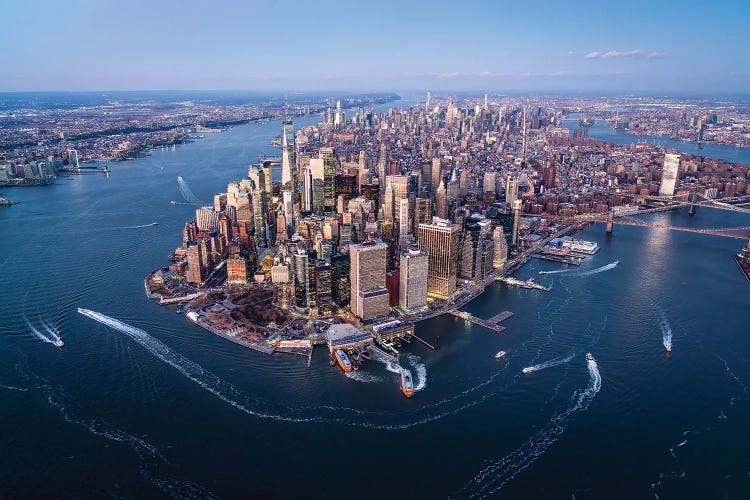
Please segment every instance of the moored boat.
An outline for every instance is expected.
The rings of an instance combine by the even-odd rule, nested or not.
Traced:
[[[352,371],[352,365],[351,361],[345,352],[341,349],[337,349],[334,354],[335,354],[335,358],[341,369],[345,372]]]

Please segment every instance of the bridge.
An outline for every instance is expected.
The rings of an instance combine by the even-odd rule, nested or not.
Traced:
[[[746,240],[750,238],[749,234],[740,234],[750,232],[750,226],[711,228],[693,228],[648,222],[634,218],[636,216],[661,212],[690,207],[690,214],[694,215],[696,207],[710,208],[750,214],[750,208],[742,207],[750,202],[750,196],[743,196],[719,199],[708,198],[698,193],[692,193],[692,201],[676,201],[671,197],[650,196],[641,198],[652,203],[665,203],[665,205],[636,211],[616,212],[613,208],[606,214],[577,216],[565,222],[572,223],[607,223],[607,233],[612,233],[614,224],[643,227],[648,227],[733,238]],[[747,246],[750,247],[750,239]]]

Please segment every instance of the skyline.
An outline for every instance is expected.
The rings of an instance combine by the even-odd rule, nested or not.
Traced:
[[[280,10],[269,2],[216,2],[204,13],[205,3],[168,1],[153,5],[140,1],[130,2],[127,9],[112,2],[77,1],[62,5],[48,1],[10,5],[5,29],[0,34],[0,63],[6,72],[0,91],[211,90],[285,90],[289,91],[427,89],[442,91],[697,93],[726,94],[745,92],[750,63],[750,34],[743,28],[750,16],[750,7],[739,2],[685,3],[678,9],[664,3],[637,2],[619,7],[592,2],[579,2],[574,9],[565,4],[548,2],[531,13],[524,4],[513,2],[484,6],[472,1],[456,9],[446,2],[411,5],[383,2],[377,10],[328,2],[309,4],[289,2]],[[50,50],[62,46],[64,51]]]

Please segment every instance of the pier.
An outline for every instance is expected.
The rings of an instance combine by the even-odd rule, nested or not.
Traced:
[[[478,325],[490,330],[494,331],[497,333],[501,333],[507,328],[494,323],[474,316],[466,312],[456,311],[455,310],[450,312],[453,316]]]
[[[532,257],[540,259],[550,261],[579,266],[581,263],[581,259],[571,256],[554,255],[542,253],[537,254],[533,254]]]
[[[419,337],[413,334],[412,333],[412,338],[413,338],[417,340],[422,343],[428,347],[433,350],[437,349],[436,348]]]
[[[493,316],[487,320],[488,322],[498,324],[503,321],[515,315],[514,314],[514,313],[510,311],[505,311]]]

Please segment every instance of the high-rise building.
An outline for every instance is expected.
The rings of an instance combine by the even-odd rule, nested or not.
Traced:
[[[387,157],[386,144],[381,142],[378,159],[378,167],[377,172],[379,183],[381,193],[385,191],[386,185],[386,169]]]
[[[187,252],[187,265],[186,280],[188,283],[197,284],[202,283],[204,279],[203,254],[202,247],[193,241],[188,243]]]
[[[330,147],[322,147],[320,150],[320,157],[323,161],[323,203],[325,213],[331,213],[335,212],[335,186],[336,160],[334,148]]]
[[[549,164],[543,167],[542,174],[543,179],[542,180],[545,189],[554,188],[556,181],[556,168],[553,164]]]
[[[675,191],[676,184],[678,176],[678,172],[680,161],[680,154],[676,153],[666,153],[665,155],[659,192],[659,196],[673,196]]]
[[[428,295],[436,298],[447,299],[452,295],[456,288],[457,263],[458,255],[458,244],[460,229],[456,224],[452,224],[447,220],[435,217],[432,223],[424,223],[419,225],[418,244],[420,249],[426,251],[429,255],[428,278]]]
[[[495,246],[494,250],[493,267],[497,269],[502,267],[506,263],[508,250],[506,238],[504,234],[502,225],[498,225],[494,230],[493,234],[494,246]]]
[[[424,223],[429,223],[432,219],[432,201],[428,198],[420,198],[415,198],[415,203],[412,234],[417,234],[419,224]]]
[[[308,307],[308,292],[309,288],[308,269],[308,252],[302,248],[297,248],[292,254],[295,280],[294,283],[295,306],[301,309],[304,309]]]
[[[513,202],[512,206],[514,214],[514,219],[512,239],[512,244],[515,245],[517,244],[519,234],[520,226],[520,217],[522,205],[521,200],[516,199]]]
[[[332,268],[330,263],[323,260],[317,260],[315,265],[316,267],[316,301],[318,309],[322,313],[326,313],[331,312],[333,308],[332,295]]]
[[[71,169],[79,170],[80,168],[78,154],[76,150],[70,149],[72,150],[68,150],[68,168]]]
[[[505,201],[512,205],[518,197],[518,179],[514,177],[509,176],[507,180],[506,187]]]
[[[404,198],[398,201],[398,212],[399,234],[399,238],[402,238],[409,234],[411,227],[409,216],[409,212],[410,204],[409,199]]]
[[[465,226],[464,235],[461,247],[460,276],[465,279],[476,280],[484,278],[493,268],[492,266],[494,254],[494,242],[490,236],[491,222],[480,215],[474,214],[466,219]]]
[[[447,195],[443,180],[441,178],[439,186],[436,193],[436,217],[443,219],[447,218]]]
[[[290,119],[284,119],[282,123],[282,177],[281,181],[282,185],[285,189],[291,189],[287,186],[295,184],[292,182],[296,180],[295,135],[293,123]]]
[[[350,266],[350,256],[347,252],[331,255],[330,263],[331,261],[332,297],[333,301],[337,306],[342,307],[349,305],[351,297]]]
[[[355,245],[350,245],[350,267],[351,293],[350,306],[353,313],[361,319],[368,320],[387,315],[389,311],[389,302],[388,291],[386,287],[386,254],[388,245],[380,241],[370,241]]]
[[[497,172],[485,172],[483,178],[483,186],[482,191],[485,193],[496,193],[496,186]]]
[[[434,195],[436,194],[438,187],[443,179],[442,178],[442,165],[441,160],[438,156],[432,159],[431,184],[431,189]]]
[[[359,154],[358,169],[358,189],[361,189],[361,186],[365,184],[369,184],[370,180],[370,174],[368,166],[367,166],[365,150],[361,150]]]
[[[400,277],[399,306],[406,311],[426,306],[428,282],[428,271],[429,259],[426,251],[415,249],[409,249],[402,253],[400,257]]]
[[[211,231],[218,228],[219,217],[219,213],[209,206],[196,209],[196,220],[200,231]]]

